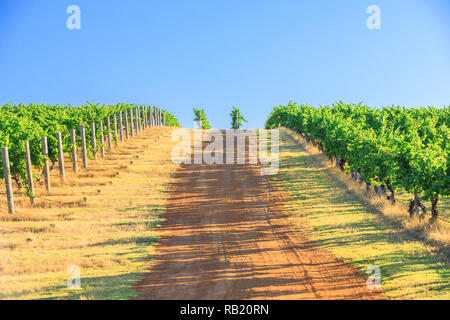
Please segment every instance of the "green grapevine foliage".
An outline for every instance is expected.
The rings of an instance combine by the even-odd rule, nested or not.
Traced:
[[[195,118],[194,121],[199,121],[201,124],[203,129],[211,129],[211,127],[206,117],[205,113],[203,109],[197,109],[193,108],[194,114],[195,114]]]
[[[437,202],[440,196],[448,196],[450,192],[449,151],[447,146],[450,136],[450,115],[449,108],[438,109],[433,107],[413,109],[398,107],[387,107],[380,110],[361,105],[338,103],[331,106],[316,108],[291,102],[286,106],[274,107],[266,123],[266,129],[277,127],[286,127],[296,130],[310,140],[319,145],[329,157],[338,157],[348,171],[360,173],[367,183],[386,186],[393,195],[396,190],[405,190],[412,194],[419,195],[422,200],[431,200],[433,215],[437,215]]]
[[[86,141],[88,153],[92,154],[90,123],[95,123],[97,144],[96,149],[100,148],[101,133],[98,124],[103,121],[104,135],[111,134],[117,142],[113,122],[113,115],[119,112],[144,107],[139,105],[120,103],[116,105],[104,105],[88,103],[78,107],[41,104],[17,105],[8,104],[0,108],[0,147],[8,147],[9,151],[11,174],[14,180],[21,184],[26,180],[25,149],[25,141],[29,141],[31,161],[34,168],[42,169],[46,159],[55,164],[58,158],[58,151],[56,133],[60,131],[62,135],[64,152],[71,154],[70,129],[76,129],[77,145],[81,146],[80,126],[85,125]],[[162,110],[165,115],[166,126],[179,126],[177,119],[169,112]],[[47,136],[49,154],[47,159],[43,155],[41,149],[41,140],[43,136]],[[4,179],[3,166],[0,160],[0,178]],[[108,132],[107,123],[107,117],[110,117],[111,125],[111,132]],[[136,116],[133,111],[133,122]]]
[[[231,124],[231,128],[237,130],[241,128],[242,126],[242,121],[247,122],[247,121],[241,114],[241,113],[240,109],[236,108],[237,107],[232,106],[233,109],[232,110],[230,114],[230,115],[232,119]]]

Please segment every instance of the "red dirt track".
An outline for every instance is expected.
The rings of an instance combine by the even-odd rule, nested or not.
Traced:
[[[144,279],[134,287],[139,294],[137,299],[215,299],[219,300],[244,299],[377,299],[384,298],[379,293],[368,290],[366,286],[366,277],[354,268],[337,260],[320,248],[320,244],[310,241],[306,232],[289,224],[281,205],[284,195],[272,190],[267,177],[261,176],[259,165],[183,165],[177,172],[175,178],[175,189],[168,202],[164,221],[161,227],[163,234],[161,238],[149,272],[144,275]]]

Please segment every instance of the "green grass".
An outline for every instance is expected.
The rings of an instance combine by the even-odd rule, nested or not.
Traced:
[[[429,247],[411,234],[388,223],[370,209],[354,194],[333,178],[322,163],[322,156],[308,152],[304,145],[300,145],[285,131],[281,131],[280,170],[278,175],[272,178],[274,185],[289,193],[291,199],[284,205],[291,213],[291,219],[295,224],[305,226],[310,233],[313,240],[320,242],[324,248],[339,258],[352,264],[364,273],[370,265],[380,266],[382,281],[382,290],[388,297],[396,299],[450,299],[450,269],[442,257],[434,253],[433,248]]]

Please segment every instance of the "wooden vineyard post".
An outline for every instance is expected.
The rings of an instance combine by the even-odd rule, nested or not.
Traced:
[[[152,106],[151,114],[152,118],[152,127],[155,127],[156,126],[155,117],[155,108],[156,107]]]
[[[156,121],[158,128],[159,126],[159,109],[160,108],[156,107]]]
[[[136,110],[136,116],[138,123],[138,132],[141,132],[142,127],[141,124],[142,126],[141,119],[141,107],[137,107]]]
[[[125,117],[125,128],[126,138],[127,140],[129,136],[128,131],[128,112],[126,111],[124,111]]]
[[[145,120],[144,122],[145,122],[146,129],[150,128],[149,127],[148,114],[148,106],[145,106],[144,109],[143,116]]]
[[[141,116],[143,123],[143,128],[145,131],[146,127],[146,121],[145,112],[146,106],[143,106],[141,112]]]
[[[80,127],[80,133],[82,150],[83,164],[84,169],[86,169],[88,168],[87,157],[86,138],[85,133],[85,127],[86,126],[82,125]]]
[[[32,172],[31,155],[30,157],[29,142],[25,140],[25,160],[26,164],[27,176],[28,188],[30,193],[30,201],[33,206],[36,202],[34,195],[35,195],[34,185]]]
[[[166,114],[162,113],[162,126],[165,127],[165,115]]]
[[[137,135],[138,131],[138,126],[137,111],[136,113],[137,108],[133,108],[132,110],[133,122],[134,135]]]
[[[8,206],[8,210],[9,214],[14,214],[14,203],[12,185],[10,170],[9,158],[8,149],[7,147],[2,147],[1,151],[2,155],[2,163],[4,172],[4,176],[6,189],[7,200]]]
[[[133,113],[131,108],[129,111],[129,118],[130,116],[129,123],[129,133],[131,136],[132,137],[134,136],[133,127]]]
[[[135,131],[136,135],[138,134],[140,130],[139,115],[138,109],[137,106],[134,110],[135,121],[134,125],[135,123]]]
[[[65,182],[65,176],[64,157],[63,146],[62,141],[62,137],[61,133],[56,133],[56,135],[58,142],[58,155],[59,165],[60,177],[62,182]]]
[[[108,115],[107,120],[108,137],[107,135],[108,142],[108,147],[110,151],[112,148],[112,142],[111,127],[110,118]]]
[[[150,127],[151,127],[155,126],[153,124],[153,107],[151,106],[149,106],[149,119]]]
[[[160,108],[156,109],[158,110],[158,125],[160,128],[161,124],[161,115]]]
[[[135,134],[137,135],[139,131],[140,126],[139,121],[139,115],[138,108],[136,108],[134,109],[135,117]]]
[[[144,129],[144,119],[142,117],[142,111],[143,107],[141,108],[140,106],[138,109],[139,118],[140,130],[141,131],[145,130]]]
[[[117,117],[115,113],[113,116],[114,127],[115,137],[116,144],[117,146],[117,142],[119,138],[118,136],[118,132]]]
[[[148,106],[145,106],[144,115],[143,115],[145,119],[145,127],[147,130],[149,126],[148,125],[148,116],[147,118],[148,110]]]
[[[123,125],[123,120],[122,111],[119,111],[119,124],[120,140],[122,144],[124,142]]]
[[[147,107],[149,108],[148,112],[149,111],[148,115],[149,123],[149,128],[152,128],[152,106]]]
[[[152,111],[153,113],[153,107],[151,106],[149,106],[149,117],[150,127],[151,127],[155,126],[153,124],[153,116]]]
[[[139,117],[140,119],[139,114],[139,108],[137,108],[139,107],[135,108],[134,113],[135,111],[135,124],[136,136],[140,131],[140,124]]]
[[[84,126],[82,124],[80,127],[81,149],[81,152],[83,156],[83,168],[86,169],[87,169],[88,165],[87,164],[87,157],[86,138],[86,130]]]
[[[158,108],[158,126],[162,127],[161,126],[161,110],[162,109]]]
[[[420,200],[419,197],[415,191],[414,193],[414,198],[415,214],[417,216],[419,216],[420,212],[419,210],[420,210],[419,204]]]
[[[148,119],[145,119],[145,108],[147,107],[143,106],[141,110],[142,126],[142,127],[144,130],[147,129],[147,122],[146,120]]]
[[[76,136],[75,129],[70,129],[70,137],[72,145],[72,167],[74,172],[76,173],[78,172],[77,155]]]
[[[48,150],[47,137],[42,137],[41,139],[41,143],[42,151],[43,155],[47,158],[45,161],[44,170],[43,170],[46,188],[47,192],[50,192],[50,172],[48,160]]]
[[[142,127],[144,131],[146,128],[146,124],[145,111],[145,107],[146,109],[145,104],[140,111],[140,116],[142,120],[141,119],[142,123]]]
[[[100,121],[100,126],[101,142],[100,146],[101,152],[101,157],[103,158],[105,157],[104,140],[104,138],[103,123],[104,122]]]
[[[95,124],[93,121],[90,125],[91,131],[91,145],[93,149],[93,156],[96,161],[97,158],[96,143],[96,139]]]

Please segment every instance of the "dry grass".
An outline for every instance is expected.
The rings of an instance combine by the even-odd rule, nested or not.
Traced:
[[[404,203],[398,202],[395,204],[383,197],[378,196],[373,191],[367,192],[364,186],[350,178],[350,177],[328,163],[331,167],[330,170],[334,176],[346,186],[348,190],[354,193],[377,213],[382,214],[385,219],[395,225],[399,225],[412,234],[430,244],[438,246],[450,254],[450,225],[443,221],[437,221],[437,223],[430,223],[428,218],[423,219],[416,217],[411,218]]]
[[[367,192],[365,184],[358,182],[352,179],[350,175],[345,173],[335,166],[335,162],[331,161],[314,146],[306,141],[302,136],[289,129],[286,129],[295,140],[305,145],[306,150],[312,155],[316,156],[331,178],[339,183],[368,207],[373,212],[381,215],[392,224],[403,228],[412,234],[432,245],[436,245],[448,255],[450,256],[450,225],[444,221],[438,220],[437,223],[429,224],[429,218],[421,219],[417,217],[411,218],[407,210],[406,203],[400,200],[394,204],[385,197],[380,196],[374,192],[372,188]],[[441,199],[441,204],[443,203],[444,210],[447,210],[447,203],[448,199]],[[408,198],[404,193],[402,199]],[[448,216],[445,211],[443,216]]]
[[[170,159],[172,144],[170,140],[172,128],[153,128],[142,133],[109,152],[106,158],[89,162],[89,170],[83,170],[79,162],[79,174],[72,173],[71,162],[66,161],[67,181],[60,183],[58,167],[51,171],[52,190],[48,195],[42,181],[36,184],[37,204],[32,208],[27,196],[15,189],[16,214],[8,215],[4,196],[0,194],[0,299],[27,299],[42,298],[65,299],[122,299],[134,296],[131,286],[148,266],[156,242],[160,233],[158,229],[171,181],[171,174],[177,169]],[[66,288],[67,268],[73,264],[81,268],[82,290],[70,290]]]
[[[372,193],[366,193],[365,189],[331,164],[326,157],[313,146],[306,143],[299,134],[281,129],[280,164],[279,174],[270,178],[275,187],[287,192],[290,196],[284,204],[285,210],[291,213],[291,219],[294,224],[309,230],[312,239],[320,242],[322,248],[329,251],[337,257],[352,264],[364,273],[370,265],[378,265],[381,269],[383,293],[395,299],[450,299],[449,279],[450,275],[448,244],[448,229],[441,224],[430,226],[427,222],[416,219],[410,219],[402,205],[394,205]]]

